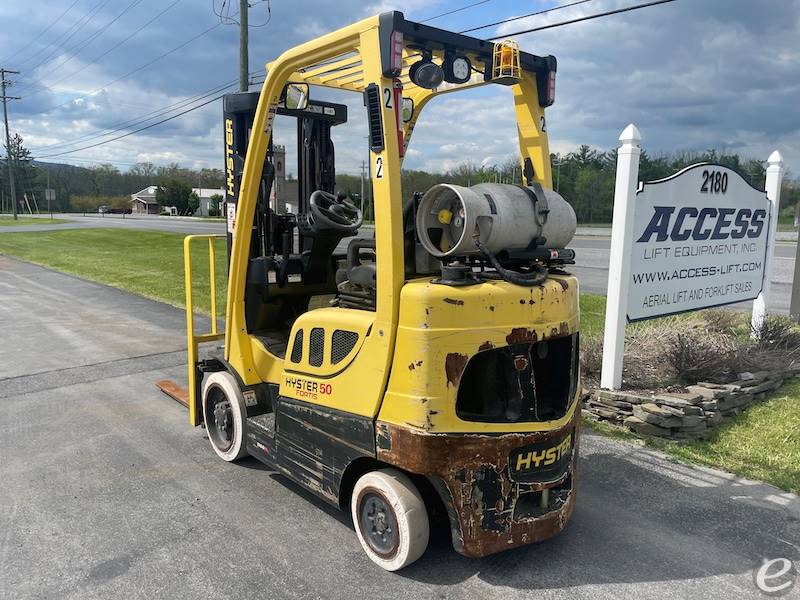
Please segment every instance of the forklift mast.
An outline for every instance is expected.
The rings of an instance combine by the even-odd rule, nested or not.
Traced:
[[[335,185],[335,156],[331,133],[332,127],[347,122],[347,105],[318,101],[309,101],[305,109],[288,109],[279,105],[276,114],[297,118],[298,193],[296,214],[286,215],[277,205],[286,199],[276,197],[276,206],[269,206],[275,175],[273,145],[270,141],[258,194],[257,209],[254,225],[257,234],[252,237],[250,257],[269,256],[283,252],[286,245],[294,247],[294,240],[287,240],[286,235],[291,236],[298,215],[307,214],[309,194],[319,189],[333,194]],[[259,92],[228,93],[223,97],[225,185],[225,213],[227,220],[227,246],[229,259],[233,241],[233,230],[245,158],[258,102]],[[309,241],[299,237],[299,251],[309,250]]]

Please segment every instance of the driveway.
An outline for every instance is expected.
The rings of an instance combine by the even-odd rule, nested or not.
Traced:
[[[382,571],[365,558],[347,516],[332,509],[251,459],[235,466],[216,459],[201,428],[190,428],[185,409],[156,390],[152,382],[163,377],[185,380],[183,311],[110,288],[0,256],[0,457],[0,598],[86,598],[107,599],[288,598],[512,599],[519,598],[759,598],[751,574],[764,558],[800,559],[800,503],[797,497],[763,484],[745,481],[721,472],[673,464],[661,454],[585,432],[581,438],[577,511],[564,532],[553,540],[479,560],[464,559],[453,551],[446,531],[435,531],[430,549],[417,563],[396,575]]]

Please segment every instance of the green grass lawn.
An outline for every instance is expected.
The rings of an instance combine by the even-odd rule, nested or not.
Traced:
[[[0,236],[0,252],[55,269],[116,287],[177,306],[184,306],[183,235],[150,231],[110,229],[77,229],[34,233],[6,233]],[[745,477],[766,481],[789,491],[800,492],[800,381],[784,386],[764,402],[749,409],[731,423],[719,428],[708,441],[679,444],[651,438],[645,440],[646,444],[661,449],[678,460],[694,462],[726,470]],[[209,313],[207,242],[196,242],[193,258],[195,304],[199,311]],[[604,322],[605,297],[583,293],[581,297],[581,334],[586,337],[601,336]],[[215,241],[218,311],[224,313],[227,274],[225,240]],[[587,422],[589,426],[613,437],[632,439],[637,437],[623,429]]]
[[[762,480],[788,491],[800,493],[800,401],[800,381],[794,380],[773,393],[768,400],[751,407],[734,421],[717,429],[710,440],[692,442],[684,445],[670,444],[666,452],[681,460],[695,462],[722,469],[748,478]]]
[[[0,218],[0,227],[11,227],[24,225],[47,224],[57,224],[70,222],[69,220],[61,219],[51,219],[44,217],[37,218],[20,216],[17,220],[14,220],[12,216],[2,215]]]
[[[185,306],[183,246],[184,235],[164,232],[111,229],[76,229],[69,230],[29,233],[8,233],[0,236],[0,252],[31,262],[119,288],[180,307]],[[193,255],[193,275],[194,303],[197,311],[210,314],[208,262],[208,242],[195,241]],[[227,278],[227,257],[224,239],[217,239],[215,243],[218,314],[224,314]]]
[[[629,441],[637,440],[645,445],[662,451],[680,462],[699,464],[727,471],[746,478],[764,481],[789,492],[800,493],[800,381],[794,380],[770,395],[768,399],[747,409],[742,415],[716,429],[708,440],[679,443],[635,434],[623,428],[602,422],[598,423],[587,418],[582,419],[584,426],[613,438]]]

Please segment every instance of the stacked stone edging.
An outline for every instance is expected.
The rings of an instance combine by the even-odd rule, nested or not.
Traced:
[[[614,391],[598,389],[589,391],[584,397],[584,414],[596,420],[620,424],[637,433],[678,440],[707,438],[714,427],[739,414],[748,406],[762,400],[768,393],[781,387],[786,380],[800,376],[800,364],[785,370],[774,372],[740,373],[736,381],[724,384],[701,382],[686,387],[686,392],[673,392],[650,393],[643,391]]]

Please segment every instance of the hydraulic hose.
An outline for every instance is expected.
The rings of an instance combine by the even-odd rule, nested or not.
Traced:
[[[526,287],[540,286],[544,284],[548,276],[548,272],[546,268],[539,265],[533,265],[533,269],[530,273],[525,273],[507,269],[502,266],[494,254],[485,247],[476,236],[474,239],[476,247],[487,257],[497,273],[479,273],[478,277],[482,279],[487,279],[496,280],[500,279],[519,286]]]

